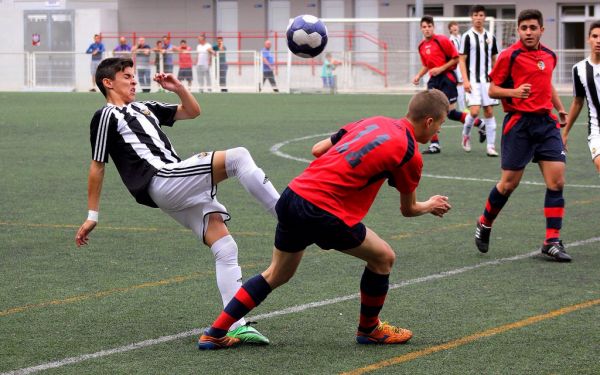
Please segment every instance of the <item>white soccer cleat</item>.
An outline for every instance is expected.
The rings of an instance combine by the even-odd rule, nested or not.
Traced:
[[[461,144],[463,149],[465,152],[469,152],[471,151],[471,147],[470,136],[468,135],[463,135],[462,142]]]
[[[496,151],[494,146],[488,146],[487,149],[487,156],[492,157],[498,157],[499,155]]]

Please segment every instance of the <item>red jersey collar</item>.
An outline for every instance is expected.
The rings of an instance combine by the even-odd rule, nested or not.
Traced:
[[[538,48],[536,49],[529,49],[523,44],[521,40],[520,39],[517,43],[519,49],[523,50],[524,52],[528,52],[539,51],[546,47],[540,42],[539,41]]]

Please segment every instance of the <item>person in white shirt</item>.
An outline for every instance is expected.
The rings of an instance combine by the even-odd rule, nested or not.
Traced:
[[[474,5],[471,9],[472,28],[462,35],[459,62],[467,104],[470,112],[466,117],[463,130],[462,147],[467,152],[471,152],[470,132],[482,106],[484,114],[483,123],[485,127],[485,136],[480,136],[480,143],[487,139],[487,155],[491,157],[499,156],[495,149],[495,137],[496,123],[493,111],[493,106],[498,105],[498,101],[488,95],[490,80],[488,75],[494,66],[498,52],[496,38],[483,27],[486,15],[484,5]]]
[[[196,48],[197,54],[197,75],[198,83],[200,88],[200,92],[204,92],[204,90],[211,92],[211,85],[210,68],[212,57],[215,53],[213,49],[211,44],[206,41],[206,36],[203,34],[198,37],[199,43]]]
[[[569,110],[566,125],[563,131],[562,137],[565,150],[567,150],[568,135],[571,129],[578,117],[584,105],[584,101],[587,100],[589,122],[587,123],[588,133],[588,144],[592,159],[598,172],[600,173],[600,79],[600,21],[595,21],[590,26],[588,34],[588,43],[591,51],[589,57],[579,62],[573,66],[573,101]]]
[[[457,79],[457,90],[458,94],[457,101],[457,110],[462,112],[466,109],[465,102],[465,94],[464,90],[462,77],[459,66],[457,66],[454,72],[455,72]],[[458,22],[454,21],[448,22],[449,40],[454,44],[456,50],[460,52],[461,40],[460,30]]]

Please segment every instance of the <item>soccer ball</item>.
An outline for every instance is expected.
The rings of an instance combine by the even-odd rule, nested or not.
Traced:
[[[311,15],[302,15],[294,18],[289,24],[286,32],[288,47],[293,54],[305,58],[311,58],[317,56],[324,50],[328,40],[327,29],[324,23],[316,17]]]

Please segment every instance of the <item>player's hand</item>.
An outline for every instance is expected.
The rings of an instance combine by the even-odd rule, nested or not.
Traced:
[[[75,239],[75,244],[76,242],[77,247],[80,247],[87,244],[89,240],[89,236],[90,232],[94,229],[97,224],[97,222],[92,220],[86,220],[82,225],[77,232]]]
[[[439,67],[436,67],[429,70],[429,74],[433,77],[438,75],[444,71]]]
[[[174,75],[170,73],[166,74],[167,73],[156,73],[154,77],[154,81],[155,81],[164,89],[168,91],[175,91],[180,88],[184,87],[178,79]]]
[[[563,110],[558,112],[559,116],[559,124],[561,128],[564,128],[566,125],[568,113],[567,112]]]
[[[524,83],[517,88],[515,89],[515,93],[514,97],[524,99],[528,98],[530,96],[532,84]]]
[[[421,78],[417,75],[413,77],[412,82],[415,85],[419,85],[420,79]]]
[[[436,216],[441,217],[445,214],[451,209],[451,205],[449,204],[447,196],[436,195],[429,198],[430,210],[431,214]]]
[[[469,81],[468,80],[464,80],[463,83],[464,90],[465,92],[470,94],[471,92],[471,86]]]

